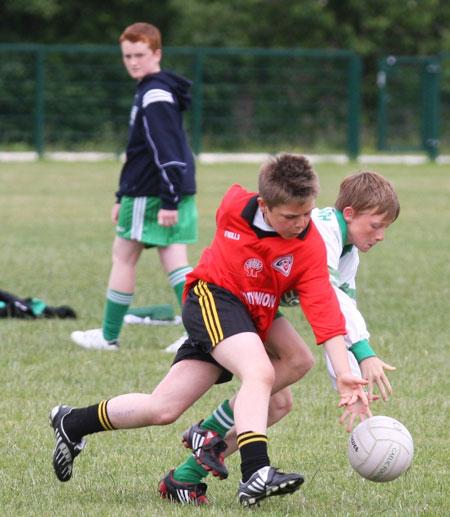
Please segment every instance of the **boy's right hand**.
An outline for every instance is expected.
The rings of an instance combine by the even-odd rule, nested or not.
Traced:
[[[116,224],[118,223],[118,218],[121,205],[120,203],[115,203],[111,211],[111,221]]]
[[[388,399],[386,391],[392,396],[392,389],[389,381],[384,371],[385,370],[392,371],[396,370],[396,368],[385,363],[377,357],[369,357],[362,360],[360,364],[360,367],[363,378],[369,380],[368,389],[368,397],[370,402],[378,399],[379,397],[373,394],[373,388],[375,383],[378,386],[383,400],[387,401]]]

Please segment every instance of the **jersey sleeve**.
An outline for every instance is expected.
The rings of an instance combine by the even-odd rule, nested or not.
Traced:
[[[351,298],[339,288],[334,288],[339,301],[340,306],[345,318],[346,324],[346,332],[345,341],[348,351],[348,358],[352,374],[360,378],[362,377],[361,371],[359,365],[364,358],[375,356],[375,354],[371,348],[368,340],[370,336],[365,323],[364,319]],[[336,375],[326,352],[324,348],[324,353],[326,362],[326,366],[332,387],[337,391]]]
[[[175,210],[181,198],[181,188],[183,175],[187,174],[187,165],[184,154],[184,138],[180,121],[180,115],[173,95],[170,91],[156,87],[147,91],[142,98],[142,108],[144,112],[142,120],[147,147],[154,156],[155,162],[160,174],[160,183],[159,196],[162,202],[161,208]]]
[[[325,341],[333,337],[346,334],[345,324],[345,320],[340,308],[338,300],[334,289],[329,280],[327,265],[326,252],[323,242],[315,227],[311,229],[317,236],[311,245],[310,264],[296,287],[302,309],[315,335],[317,344],[321,344]]]
[[[346,322],[346,332],[348,344],[348,348],[354,344],[364,339],[368,340],[370,335],[367,329],[365,321],[362,315],[358,309],[354,300],[347,295],[344,291],[336,287],[334,289],[338,299],[341,310],[343,312]]]
[[[330,276],[330,280],[333,285],[338,286],[340,283],[339,262],[343,247],[342,235],[333,210],[330,206],[323,209],[314,209],[312,213],[312,219],[322,238],[325,244],[327,257],[327,263]]]

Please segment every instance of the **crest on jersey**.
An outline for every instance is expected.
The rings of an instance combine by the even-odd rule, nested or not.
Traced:
[[[258,273],[258,272],[262,271],[263,267],[263,263],[260,259],[256,258],[250,258],[245,261],[244,267],[247,272],[247,276],[250,277],[256,278]]]
[[[272,267],[287,277],[290,274],[294,260],[293,255],[289,254],[278,258],[272,263]]]

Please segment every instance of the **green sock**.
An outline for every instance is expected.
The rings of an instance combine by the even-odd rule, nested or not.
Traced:
[[[104,319],[102,328],[103,330],[103,335],[106,341],[114,340],[118,338],[123,324],[124,317],[133,299],[134,293],[123,293],[107,288],[106,302]]]
[[[200,483],[202,479],[208,475],[208,471],[203,468],[200,464],[198,464],[192,454],[187,460],[174,471],[173,476],[175,480],[184,483],[189,483],[196,484]]]
[[[233,411],[229,405],[228,400],[225,400],[207,419],[202,422],[200,428],[214,431],[224,438],[227,432],[234,424],[234,416]],[[197,462],[192,455],[174,471],[173,478],[179,482],[197,484],[203,479],[210,473],[200,465]]]
[[[204,420],[200,426],[200,428],[204,429],[208,429],[216,432],[224,438],[229,429],[234,426],[234,414],[232,410],[229,405],[228,400],[225,400],[208,418]]]
[[[168,274],[169,281],[175,293],[177,300],[179,304],[180,308],[182,308],[182,299],[185,283],[186,275],[193,270],[191,266],[186,266],[174,270]]]

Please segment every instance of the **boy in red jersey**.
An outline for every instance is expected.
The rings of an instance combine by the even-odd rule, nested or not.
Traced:
[[[342,182],[334,208],[328,207],[321,210],[315,208],[312,212],[312,221],[325,242],[330,280],[334,288],[346,321],[347,332],[345,338],[350,366],[354,375],[368,380],[367,395],[370,402],[381,398],[373,393],[374,385],[378,386],[383,400],[387,400],[387,394],[392,394],[392,388],[384,370],[391,371],[396,369],[381,361],[369,345],[370,334],[356,303],[356,277],[359,261],[359,252],[367,252],[376,244],[384,239],[385,231],[398,217],[400,206],[395,190],[390,182],[375,172],[365,170],[348,177]],[[203,485],[202,481],[210,470],[223,480],[228,474],[223,458],[237,450],[233,416],[234,399],[224,401],[207,419],[190,427],[183,435],[183,441],[193,452],[183,464],[169,472],[160,483],[164,494],[179,502],[180,488],[189,489]],[[269,411],[272,422],[274,410],[278,421],[290,411],[293,402],[289,386],[271,396]],[[358,404],[346,407],[342,422],[349,416],[347,429],[349,433],[359,412]],[[291,291],[282,296],[280,306],[287,307],[300,305],[296,291]],[[327,358],[327,367],[332,385],[337,390],[334,372]],[[285,318],[277,318],[271,328],[272,333],[277,326],[283,328]],[[279,336],[275,341],[280,346],[281,340]]]
[[[280,340],[272,340],[271,361],[264,345],[273,335],[272,331],[281,296],[294,288],[298,292],[302,308],[313,329],[318,344],[323,344],[335,371],[341,406],[349,406],[360,400],[360,415],[370,414],[367,398],[361,387],[368,382],[352,375],[343,336],[346,332],[345,321],[329,279],[325,246],[310,217],[319,189],[318,178],[308,161],[302,156],[283,154],[268,160],[262,167],[259,176],[259,193],[250,193],[236,184],[227,192],[217,212],[217,231],[211,246],[204,251],[198,265],[187,278],[183,311],[183,321],[189,337],[178,353],[170,372],[151,395],[137,394],[122,395],[87,408],[55,407],[50,415],[57,441],[54,453],[54,469],[61,482],[70,479],[73,460],[84,446],[84,435],[109,429],[132,428],[169,422],[164,413],[175,400],[183,407],[203,394],[219,377],[224,370],[238,377],[242,385],[234,400],[234,417],[241,460],[242,480],[239,487],[239,501],[245,506],[252,506],[268,496],[292,493],[302,484],[304,478],[298,474],[286,474],[271,467],[267,452],[267,432],[269,397],[296,380],[295,373],[285,359],[295,348],[284,352]],[[172,495],[166,489],[165,478],[160,486],[161,494]],[[308,357],[301,345],[298,352]],[[297,374],[298,380],[309,368]],[[188,492],[185,498],[193,499]]]

